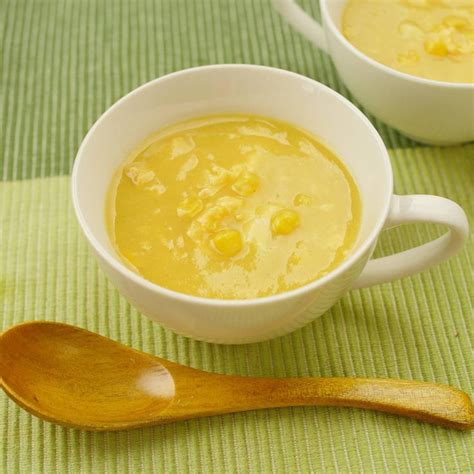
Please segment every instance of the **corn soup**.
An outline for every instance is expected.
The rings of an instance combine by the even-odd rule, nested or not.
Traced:
[[[474,83],[474,0],[349,0],[343,14],[342,29],[345,36],[354,46],[368,56],[383,64],[408,74],[434,80],[462,83]]]
[[[152,136],[135,151],[119,171],[110,191],[107,215],[111,239],[123,260],[135,271],[151,282],[182,293],[211,298],[242,299],[266,296],[297,288],[323,276],[341,263],[354,247],[360,222],[360,202],[357,188],[349,172],[334,154],[307,132],[281,121],[252,115],[218,115],[190,120],[167,128]]]

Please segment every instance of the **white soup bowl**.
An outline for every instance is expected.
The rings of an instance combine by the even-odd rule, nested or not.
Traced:
[[[274,6],[287,21],[319,48],[330,55],[342,80],[357,100],[371,113],[409,137],[421,142],[438,145],[450,145],[474,140],[474,84],[442,82],[409,75],[386,66],[370,58],[354,47],[341,32],[341,19],[347,0],[320,0],[322,26],[303,11],[294,0],[273,0]]]
[[[346,99],[327,87],[303,76],[273,68],[245,65],[217,65],[184,70],[152,81],[131,92],[106,111],[89,131],[78,152],[72,173],[72,198],[78,221],[101,267],[118,290],[142,313],[178,333],[205,341],[223,343],[245,343],[265,340],[291,331],[313,320],[325,312],[349,289],[368,286],[413,274],[445,259],[457,252],[466,238],[468,230],[467,219],[462,209],[452,201],[436,196],[394,196],[392,190],[392,170],[387,151],[379,135],[366,117]],[[297,289],[272,296],[245,300],[226,300],[197,297],[179,293],[154,284],[130,270],[115,252],[107,231],[105,217],[106,195],[113,176],[131,151],[149,135],[164,126],[193,117],[220,113],[240,113],[259,114],[290,122],[311,132],[336,153],[352,174],[359,188],[362,202],[362,219],[360,233],[355,250],[340,266],[322,278]],[[369,261],[380,233],[384,228],[419,221],[446,224],[451,230],[439,239],[395,255]]]

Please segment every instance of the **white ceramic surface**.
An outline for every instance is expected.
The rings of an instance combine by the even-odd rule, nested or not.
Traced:
[[[468,227],[466,216],[457,204],[441,197],[425,196],[393,196],[392,191],[392,171],[387,151],[380,137],[367,118],[350,102],[324,85],[294,73],[267,67],[243,65],[219,65],[190,69],[168,75],[143,85],[120,100],[101,116],[88,133],[79,150],[72,173],[72,190],[74,207],[81,227],[101,267],[121,293],[144,314],[178,333],[206,341],[224,343],[244,343],[265,340],[291,331],[318,317],[328,309],[350,288],[372,285],[415,273],[449,257],[458,251],[467,235]],[[310,131],[324,142],[343,160],[358,184],[361,193],[363,216],[357,248],[351,256],[330,274],[303,287],[276,296],[247,300],[223,300],[200,298],[182,294],[157,286],[129,270],[117,256],[109,239],[104,219],[106,194],[113,175],[132,149],[150,134],[165,125],[195,116],[226,112],[255,113],[285,120]],[[419,221],[443,223],[450,227],[450,232],[437,240],[399,254],[368,262],[379,234],[384,227]]]
[[[451,83],[431,80],[412,76],[390,68],[368,57],[354,47],[341,33],[341,17],[347,0],[320,0],[322,26],[305,13],[293,0],[273,0],[274,6],[286,20],[320,49],[330,54],[343,81],[354,96],[367,110],[388,124],[410,137],[421,142],[438,145],[446,145],[466,142],[474,140],[474,84]]]

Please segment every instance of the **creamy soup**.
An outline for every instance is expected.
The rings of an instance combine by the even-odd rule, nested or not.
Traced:
[[[280,121],[251,115],[220,115],[190,120],[167,128],[152,136],[129,157],[112,184],[107,212],[111,237],[119,254],[130,267],[147,279],[164,287],[184,293],[211,298],[242,299],[271,295],[302,286],[324,275],[340,264],[353,248],[359,228],[360,210],[358,191],[351,175],[334,154],[305,131]]]
[[[342,25],[344,35],[357,48],[368,56],[385,65],[409,74],[435,80],[451,82],[474,83],[474,0],[349,0],[344,11]]]

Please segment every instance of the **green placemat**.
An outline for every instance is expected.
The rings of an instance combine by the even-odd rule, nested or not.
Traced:
[[[123,94],[147,80],[178,69],[201,64],[232,62],[269,64],[309,75],[351,98],[338,79],[330,60],[282,23],[265,0],[0,0],[0,131],[0,313],[1,330],[27,319],[49,319],[77,324],[143,350],[198,368],[232,374],[279,376],[340,376],[349,375],[410,378],[453,384],[474,396],[472,286],[472,240],[460,255],[418,276],[367,290],[351,292],[323,317],[290,335],[264,343],[241,346],[217,346],[182,338],[140,316],[111,286],[95,264],[78,229],[70,205],[68,176],[79,142],[98,115]],[[451,431],[388,415],[357,410],[332,408],[296,408],[237,414],[121,433],[86,433],[55,426],[33,418],[1,394],[0,399],[0,471],[6,473],[49,472],[361,472],[474,472],[473,434]],[[435,193],[458,201],[474,219],[472,179],[474,175],[474,145],[442,149],[422,147],[374,120],[391,153],[398,193]],[[384,234],[377,252],[380,256],[439,236],[443,229],[426,225],[399,228]],[[317,2],[306,0],[302,5],[318,17]]]

